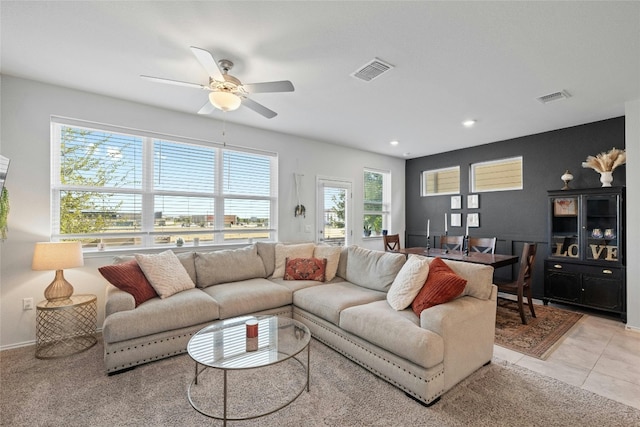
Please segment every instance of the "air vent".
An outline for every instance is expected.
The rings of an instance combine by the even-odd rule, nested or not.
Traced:
[[[368,82],[378,77],[382,74],[393,68],[394,66],[379,59],[379,58],[375,58],[370,61],[350,75],[354,77]]]
[[[567,92],[564,90],[561,91],[541,96],[535,99],[544,104],[554,101],[565,99],[569,98],[571,95]]]

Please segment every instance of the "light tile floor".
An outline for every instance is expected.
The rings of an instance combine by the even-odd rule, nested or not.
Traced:
[[[543,361],[496,345],[494,347],[494,358],[503,360],[564,382],[590,391],[636,408],[640,410],[640,332],[627,330],[624,323],[616,319],[583,312],[584,316],[563,338],[559,345],[547,359]],[[560,309],[572,309],[567,306],[559,305]]]

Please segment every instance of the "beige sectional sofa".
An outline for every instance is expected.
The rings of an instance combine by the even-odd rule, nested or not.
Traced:
[[[179,253],[178,257],[196,286],[164,299],[153,298],[136,307],[132,296],[109,284],[106,291],[106,315],[103,327],[104,361],[107,372],[113,373],[155,360],[186,352],[187,342],[193,334],[213,321],[243,315],[269,314],[292,317],[308,326],[314,337],[425,404],[431,404],[454,385],[491,360],[493,351],[497,290],[492,283],[493,267],[446,260],[445,263],[468,282],[462,296],[451,301],[423,310],[419,318],[410,308],[397,311],[385,300],[390,286],[405,262],[405,255],[370,250],[353,246],[343,249],[333,257],[335,277],[327,282],[304,280],[285,280],[278,276],[282,273],[283,253],[295,254],[294,245],[283,248],[282,244],[260,242],[246,248],[205,253]]]

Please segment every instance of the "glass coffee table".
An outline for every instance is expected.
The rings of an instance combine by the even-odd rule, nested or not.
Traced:
[[[208,417],[221,420],[225,426],[227,420],[234,421],[251,419],[269,415],[287,406],[299,397],[305,389],[309,392],[310,331],[305,325],[291,318],[274,316],[245,316],[216,322],[202,329],[191,338],[187,347],[188,353],[195,362],[195,375],[187,390],[189,402],[195,410]],[[246,326],[247,320],[258,320],[257,337],[252,337]]]

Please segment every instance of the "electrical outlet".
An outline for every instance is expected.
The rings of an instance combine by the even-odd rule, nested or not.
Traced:
[[[311,225],[305,225],[305,231],[306,233],[310,233],[311,231]]]
[[[23,310],[33,310],[34,307],[33,306],[34,303],[33,298],[29,297],[30,298],[23,298]]]

